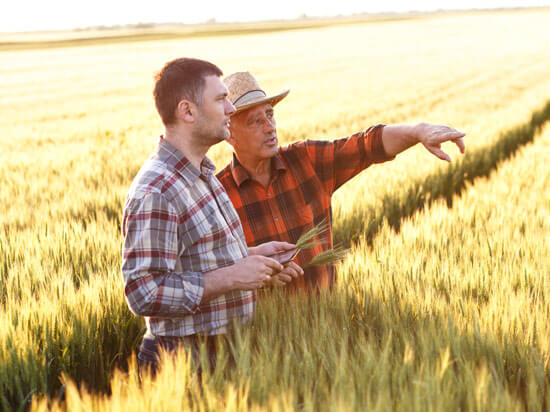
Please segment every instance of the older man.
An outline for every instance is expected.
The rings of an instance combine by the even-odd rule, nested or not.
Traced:
[[[229,195],[241,219],[248,245],[252,246],[271,240],[282,240],[295,243],[301,234],[323,220],[329,221],[329,230],[320,240],[324,242],[299,254],[296,259],[299,265],[303,265],[320,252],[332,247],[331,208],[331,195],[344,183],[372,164],[392,160],[399,153],[419,142],[440,159],[450,161],[449,156],[441,150],[441,143],[448,141],[455,142],[463,154],[465,147],[462,132],[446,126],[422,123],[414,125],[378,125],[359,132],[347,138],[331,141],[305,140],[279,148],[273,107],[289,94],[289,90],[268,97],[250,72],[238,72],[229,76],[224,80],[229,92],[229,98],[236,109],[231,118],[229,143],[234,147],[233,161],[216,175]],[[307,268],[303,277],[282,273],[275,278],[278,284],[289,283],[293,289],[329,288],[334,280],[334,269],[330,265]]]
[[[271,282],[270,276],[285,270],[279,262],[266,256],[292,249],[294,245],[282,242],[271,242],[248,249],[238,216],[222,186],[214,175],[215,166],[205,156],[209,147],[229,137],[228,122],[234,108],[227,98],[228,92],[220,77],[222,73],[219,68],[211,63],[196,59],[182,58],[168,62],[157,76],[154,94],[157,109],[165,126],[165,131],[155,151],[136,176],[129,191],[124,208],[123,221],[123,233],[124,237],[122,271],[127,302],[133,313],[146,317],[147,330],[138,355],[140,367],[146,366],[156,370],[160,347],[173,350],[178,346],[185,346],[197,360],[199,339],[207,342],[211,364],[215,358],[213,336],[224,334],[233,321],[245,321],[252,316],[256,297],[255,290]]]

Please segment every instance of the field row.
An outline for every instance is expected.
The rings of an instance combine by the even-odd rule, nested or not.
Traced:
[[[0,205],[5,212],[0,217],[0,225],[8,231],[39,230],[52,222],[71,221],[83,225],[105,214],[107,224],[118,223],[122,201],[131,180],[154,146],[161,129],[151,98],[151,75],[179,51],[217,61],[227,73],[237,70],[251,70],[269,92],[291,87],[291,95],[277,106],[280,140],[284,143],[305,138],[335,138],[345,136],[377,123],[426,121],[449,124],[468,133],[468,149],[494,144],[502,131],[528,122],[532,113],[539,110],[550,94],[550,79],[547,74],[550,55],[544,39],[533,41],[544,27],[550,12],[494,15],[488,28],[486,19],[476,15],[349,26],[264,35],[122,45],[22,52],[0,53],[0,58],[6,62],[0,80],[3,96],[0,106]],[[368,199],[360,199],[351,185],[342,188],[335,202],[335,214],[356,214],[339,199],[354,199],[353,204],[376,203],[412,179],[422,179],[428,174],[441,172],[443,167],[419,147],[399,156],[396,162],[374,167],[362,175],[358,183],[370,194]],[[221,143],[209,153],[220,168],[229,160],[229,146]],[[456,64],[456,54],[462,54],[467,64]],[[523,27],[518,33],[509,33],[507,27]],[[457,38],[457,29],[469,28]],[[45,63],[37,67],[36,58]]]

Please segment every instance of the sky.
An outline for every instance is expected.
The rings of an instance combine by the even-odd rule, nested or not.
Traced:
[[[256,21],[275,19],[293,19],[305,14],[312,17],[323,16],[348,15],[355,13],[368,12],[373,13],[389,11],[396,12],[405,12],[413,10],[424,11],[443,9],[496,8],[543,6],[550,6],[550,0],[416,0],[412,1],[398,0],[375,1],[371,0],[341,0],[333,1],[311,0],[273,0],[269,1],[235,0],[231,1],[207,0],[156,0],[152,1],[128,0],[93,0],[89,1],[75,0],[5,0],[0,15],[0,32],[13,32],[43,30],[59,30],[97,26],[109,26],[142,23],[162,23],[169,22],[190,24],[204,22],[213,18],[219,22]]]

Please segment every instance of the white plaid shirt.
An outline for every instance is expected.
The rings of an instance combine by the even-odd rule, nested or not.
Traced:
[[[124,209],[122,227],[124,237],[122,271],[127,303],[133,313],[146,317],[147,335],[164,336],[184,336],[199,333],[209,335],[225,333],[227,325],[234,319],[245,321],[252,316],[256,298],[255,291],[234,291],[221,296],[206,303],[201,303],[204,290],[204,273],[212,270],[231,265],[249,255],[239,217],[225,191],[214,174],[215,167],[209,159],[204,159],[199,170],[188,161],[185,156],[161,137],[157,150],[143,166],[134,180],[128,194]]]

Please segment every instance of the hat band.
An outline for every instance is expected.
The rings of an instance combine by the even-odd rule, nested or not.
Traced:
[[[265,91],[261,90],[252,90],[242,95],[233,102],[233,105],[237,105],[237,104],[240,100],[242,104],[246,104],[247,101],[260,97],[261,98],[266,97]]]

